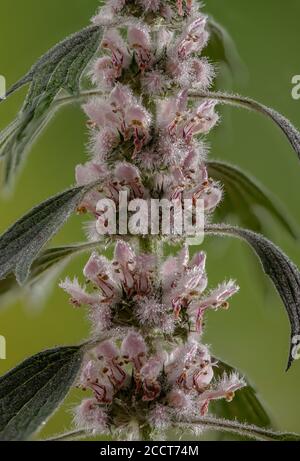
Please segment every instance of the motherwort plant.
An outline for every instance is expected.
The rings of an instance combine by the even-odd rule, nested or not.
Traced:
[[[229,300],[239,289],[235,281],[228,280],[209,290],[205,267],[206,255],[203,251],[189,251],[186,231],[178,232],[177,215],[189,208],[192,225],[196,219],[194,206],[201,201],[206,234],[229,235],[243,239],[253,247],[281,296],[290,319],[292,334],[288,366],[297,358],[300,341],[300,275],[298,270],[274,244],[254,231],[223,224],[212,224],[212,214],[221,201],[226,184],[233,181],[239,191],[269,210],[293,233],[292,228],[274,204],[254,182],[238,169],[229,165],[208,160],[204,137],[219,121],[217,106],[224,103],[247,108],[265,114],[278,124],[298,154],[300,150],[300,135],[290,122],[276,112],[250,99],[210,91],[214,77],[214,66],[202,54],[211,36],[219,49],[226,50],[226,32],[208,16],[200,12],[196,1],[109,0],[92,20],[92,25],[68,38],[45,54],[9,92],[7,96],[25,84],[31,84],[26,100],[16,120],[0,136],[0,148],[4,166],[4,180],[7,187],[22,162],[25,153],[55,111],[69,102],[81,102],[88,118],[90,160],[76,167],[76,186],[42,203],[14,224],[0,239],[0,274],[3,280],[2,293],[10,292],[19,284],[33,286],[58,263],[84,250],[92,252],[83,270],[86,285],[82,286],[77,278],[64,280],[59,284],[68,294],[73,307],[85,306],[92,326],[91,337],[79,346],[61,347],[43,352],[28,359],[0,379],[0,437],[5,440],[19,440],[31,437],[64,399],[71,386],[76,385],[89,394],[74,411],[75,431],[56,437],[61,439],[109,434],[118,439],[156,439],[166,437],[170,430],[191,431],[198,434],[205,430],[229,431],[247,437],[270,440],[297,439],[298,435],[273,432],[269,427],[270,420],[254,392],[238,372],[212,355],[202,339],[206,310],[229,309]],[[40,251],[73,212],[89,214],[86,243]],[[132,202],[127,211],[136,232],[122,222],[122,193]],[[118,232],[111,232],[108,203],[113,203]],[[152,208],[140,209],[141,201],[159,201],[157,212]],[[236,405],[225,404],[229,419],[224,419],[224,401],[231,402],[235,397]],[[109,247],[113,248],[113,256],[110,260],[102,254]],[[169,203],[167,219],[159,208]],[[82,83],[82,74],[88,77],[88,86]],[[156,233],[148,231],[155,221]]]

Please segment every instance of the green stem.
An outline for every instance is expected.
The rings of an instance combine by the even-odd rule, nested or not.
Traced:
[[[52,441],[68,441],[81,439],[89,436],[89,434],[84,430],[76,430],[72,431],[57,435],[57,436],[42,440],[47,442]]]
[[[58,108],[64,105],[76,102],[79,103],[91,97],[98,96],[102,96],[103,92],[99,90],[90,90],[79,93],[78,95],[72,96],[67,96],[56,98],[53,104],[53,108]]]
[[[174,423],[175,426],[186,427],[198,425],[198,426],[206,429],[231,433],[250,438],[261,441],[300,441],[300,435],[293,433],[285,433],[275,432],[270,429],[263,428],[252,425],[244,424],[233,420],[229,420],[221,419],[209,416],[184,422],[180,421]]]

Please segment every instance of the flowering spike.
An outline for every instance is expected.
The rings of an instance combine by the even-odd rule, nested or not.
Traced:
[[[155,199],[173,200],[169,219],[174,222],[175,206],[184,205],[186,199],[195,205],[201,198],[206,216],[212,212],[222,199],[222,186],[210,180],[206,166],[207,149],[202,138],[218,123],[215,100],[207,99],[197,106],[188,99],[189,89],[206,89],[212,84],[215,68],[200,54],[208,39],[207,17],[201,14],[191,0],[173,2],[157,0],[109,0],[92,22],[107,25],[98,56],[88,74],[101,96],[91,98],[82,106],[89,120],[91,157],[87,163],[76,167],[76,181],[80,185],[99,180],[101,186],[86,196],[78,210],[90,213],[92,220],[87,226],[89,237],[97,241],[98,224],[107,222],[107,200],[113,201],[116,211],[124,195],[138,204]],[[228,308],[228,299],[239,290],[234,281],[225,282],[207,294],[206,254],[201,250],[191,258],[184,234],[178,237],[163,237],[159,228],[158,235],[139,237],[123,235],[110,236],[115,245],[112,261],[94,251],[82,271],[90,290],[68,279],[60,285],[71,297],[73,305],[88,305],[94,336],[105,333],[107,340],[99,342],[86,356],[79,382],[80,388],[92,390],[94,397],[84,401],[75,411],[75,424],[96,433],[114,431],[117,437],[138,438],[142,429],[155,436],[169,428],[175,415],[190,418],[207,413],[211,399],[225,398],[228,402],[245,383],[235,374],[216,380],[214,372],[214,362],[207,347],[201,343],[201,336],[206,309]],[[163,257],[163,240],[181,244],[181,250],[173,256]],[[122,217],[118,209],[115,222],[120,225]],[[154,219],[152,209],[142,217]]]

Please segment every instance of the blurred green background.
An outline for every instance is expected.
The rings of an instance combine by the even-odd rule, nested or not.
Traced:
[[[288,354],[289,328],[286,315],[280,300],[263,274],[260,266],[243,242],[209,238],[204,244],[209,253],[208,271],[211,286],[225,278],[236,277],[241,287],[240,294],[235,296],[229,311],[210,314],[205,339],[212,347],[214,353],[241,369],[256,386],[262,399],[270,410],[279,429],[300,432],[300,400],[299,395],[300,363],[295,363],[288,373],[284,372]],[[292,76],[300,74],[299,31],[300,0],[290,0],[284,3],[280,0],[254,0],[250,2],[237,0],[206,0],[205,11],[209,12],[229,30],[236,43],[247,70],[243,77],[232,80],[228,71],[221,73],[220,84],[224,89],[250,96],[281,111],[300,128],[300,102],[291,98]],[[300,171],[299,162],[285,138],[270,121],[247,111],[222,107],[223,124],[210,137],[211,157],[230,161],[249,171],[277,195],[300,226],[299,196]],[[14,0],[1,0],[0,41],[0,73],[5,76],[9,85],[16,81],[40,55],[62,38],[86,25],[99,4],[96,0]],[[34,205],[73,183],[75,165],[85,160],[87,135],[83,116],[78,106],[62,109],[34,146],[12,196],[1,200],[0,231],[4,230]],[[5,336],[7,341],[7,360],[0,361],[0,375],[24,358],[43,349],[57,345],[77,343],[88,335],[88,327],[83,310],[75,310],[69,305],[65,295],[60,289],[55,288],[44,303],[33,306],[21,301],[0,308],[0,334]],[[300,266],[299,242],[292,241],[276,223],[270,223],[265,232]],[[81,394],[75,391],[51,420],[43,435],[53,434],[66,428],[70,420],[71,402],[81,399]],[[52,243],[57,244],[81,241],[84,235],[79,221],[75,216],[64,228]],[[12,120],[26,92],[22,90],[0,106],[0,129]],[[85,257],[70,263],[66,272],[72,274],[79,273]]]

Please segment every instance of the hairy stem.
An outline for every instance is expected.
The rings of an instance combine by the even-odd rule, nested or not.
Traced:
[[[68,441],[81,439],[87,437],[89,434],[84,430],[76,430],[72,431],[57,435],[53,437],[46,439],[42,440],[47,442],[52,441]]]
[[[99,90],[88,90],[82,92],[77,95],[73,96],[62,96],[56,99],[55,100],[53,104],[53,108],[58,108],[64,105],[74,103],[76,102],[79,103],[91,97],[102,96],[103,92]]]
[[[300,441],[300,436],[294,433],[285,433],[275,432],[270,429],[262,428],[253,425],[243,424],[239,422],[211,417],[202,417],[204,418],[195,419],[191,421],[182,422],[176,422],[174,425],[177,427],[184,427],[193,426],[197,425],[204,428],[208,430],[213,430],[231,433],[250,438],[261,441]]]

